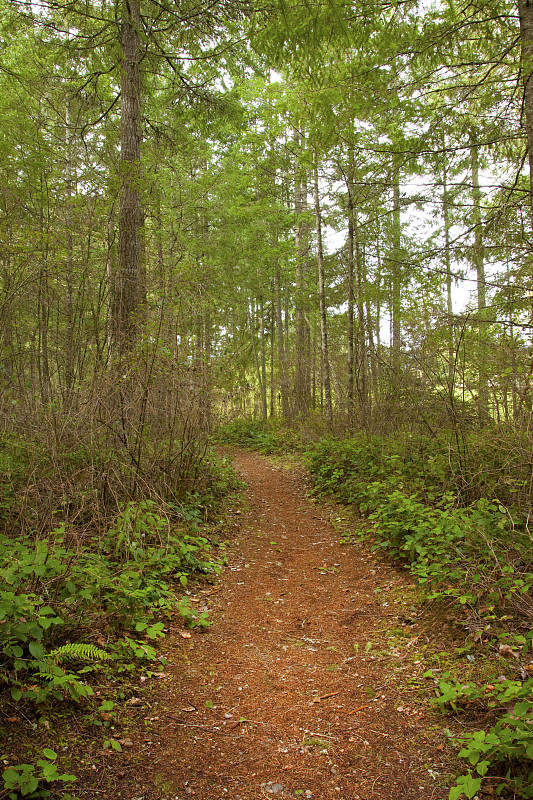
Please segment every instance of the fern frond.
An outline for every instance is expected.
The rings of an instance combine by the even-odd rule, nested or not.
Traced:
[[[40,676],[49,679],[53,679],[61,676],[65,674],[64,670],[56,663],[47,663],[44,658],[38,661],[38,672]]]
[[[112,657],[106,652],[92,644],[76,642],[78,643],[68,643],[48,653],[47,657],[53,659],[57,662],[68,661],[97,661],[108,660]]]

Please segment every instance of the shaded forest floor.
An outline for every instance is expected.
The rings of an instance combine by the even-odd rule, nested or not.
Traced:
[[[445,623],[420,616],[414,589],[407,576],[373,555],[365,546],[342,543],[336,511],[307,499],[304,471],[277,464],[250,452],[234,453],[235,466],[249,487],[242,508],[234,510],[228,532],[228,564],[216,586],[199,587],[193,601],[209,611],[214,624],[207,632],[188,631],[178,617],[164,642],[168,663],[152,691],[144,694],[136,711],[141,740],[134,740],[128,753],[106,755],[99,796],[110,796],[135,800],[186,798],[248,800],[273,796],[317,799],[440,800],[448,796],[446,786],[454,769],[442,732],[444,721],[430,707],[433,684],[422,677],[428,666],[421,643],[432,651],[444,649]]]

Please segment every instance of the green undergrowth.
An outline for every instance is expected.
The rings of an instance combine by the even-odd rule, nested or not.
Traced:
[[[230,444],[254,450],[266,455],[279,454],[299,448],[299,441],[296,432],[290,428],[281,426],[272,422],[266,422],[254,420],[237,419],[231,422],[222,425],[218,428],[214,437],[215,442],[219,444]]]
[[[165,636],[166,620],[175,613],[181,615],[189,627],[206,628],[212,623],[207,613],[192,606],[187,595],[192,575],[216,576],[224,559],[224,549],[214,541],[208,520],[226,495],[239,485],[230,466],[213,458],[211,488],[209,494],[192,493],[181,503],[164,503],[149,499],[126,502],[106,531],[78,531],[63,521],[45,536],[0,536],[0,704],[8,717],[30,720],[52,715],[56,706],[70,707],[74,714],[91,713],[94,706],[104,707],[94,687],[111,679],[127,684],[139,669],[156,672],[164,662],[156,643]],[[75,777],[58,769],[51,730],[51,747],[29,754],[27,763],[14,763],[10,754],[0,751],[4,766],[2,798],[68,796],[64,791]],[[112,749],[120,749],[120,744],[110,735],[106,741]],[[9,726],[0,725],[0,736],[8,735]]]
[[[373,549],[383,551],[409,568],[428,600],[453,602],[474,626],[478,640],[510,657],[521,680],[495,675],[484,682],[456,682],[446,673],[437,681],[438,705],[444,712],[455,713],[482,704],[487,727],[465,733],[456,743],[469,768],[450,791],[450,800],[464,796],[471,799],[486,788],[502,796],[533,797],[533,666],[528,667],[533,636],[533,573],[532,562],[533,542],[522,509],[504,504],[495,484],[493,494],[469,498],[445,447],[422,439],[416,444],[401,439],[361,436],[343,441],[325,439],[308,449],[306,460],[315,482],[315,495],[332,496],[362,513],[369,523],[359,534],[368,539]],[[490,489],[488,477],[483,479]]]

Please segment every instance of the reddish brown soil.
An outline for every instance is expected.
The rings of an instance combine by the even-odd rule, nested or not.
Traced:
[[[427,717],[428,703],[408,682],[425,668],[416,657],[417,625],[405,617],[410,584],[404,575],[378,560],[364,547],[339,543],[339,533],[329,521],[329,511],[307,499],[304,478],[298,471],[283,469],[252,453],[237,453],[234,464],[248,486],[246,509],[235,513],[227,565],[217,586],[199,590],[195,598],[200,609],[207,607],[214,624],[207,632],[192,631],[191,639],[179,619],[169,635],[169,663],[160,679],[157,699],[143,714],[149,734],[135,761],[142,768],[137,791],[132,794],[118,783],[115,797],[129,800],[196,797],[200,800],[257,800],[265,797],[364,800],[440,800],[449,794],[439,777],[439,732]],[[387,637],[387,628],[405,631],[400,643]]]

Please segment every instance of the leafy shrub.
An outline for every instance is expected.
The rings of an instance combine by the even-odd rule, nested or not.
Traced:
[[[157,619],[158,615],[176,609],[184,615],[189,625],[205,627],[211,624],[205,612],[198,612],[177,596],[176,586],[186,586],[190,573],[218,571],[220,565],[208,556],[208,540],[200,535],[203,522],[202,497],[195,493],[185,505],[158,509],[152,501],[128,502],[106,535],[88,540],[86,549],[74,549],[66,544],[66,528],[62,524],[41,541],[16,541],[4,536],[0,541],[0,688],[9,689],[13,701],[36,704],[79,701],[94,694],[87,677],[95,670],[131,671],[136,663],[155,661],[158,656],[154,647],[146,642],[163,636],[164,623]],[[4,785],[9,796],[48,797],[47,781],[68,779],[59,774],[55,766],[41,759],[35,763],[10,767],[4,774]],[[106,649],[84,641],[83,637],[102,629],[102,619],[108,632]]]
[[[445,465],[441,452],[433,452],[422,442],[418,451],[413,446],[407,459],[405,445],[373,437],[360,437],[344,442],[328,440],[315,445],[307,454],[308,465],[315,479],[315,493],[332,494],[342,501],[356,505],[372,524],[369,533],[374,548],[382,548],[407,565],[431,598],[452,598],[460,605],[477,606],[479,615],[493,618],[498,613],[521,612],[520,600],[531,597],[533,581],[530,559],[531,539],[517,512],[511,512],[497,500],[480,497],[466,504],[464,488],[454,486],[453,470]],[[451,708],[455,713],[472,704],[480,704],[496,713],[503,706],[505,710],[489,729],[467,733],[456,741],[461,748],[459,754],[471,766],[450,791],[449,800],[457,800],[460,796],[475,797],[488,773],[501,775],[502,779],[496,790],[498,794],[509,791],[516,797],[533,798],[533,700],[533,678],[524,682],[507,681],[478,688],[474,683],[456,684],[445,674],[439,684],[438,704],[442,709]],[[527,651],[533,638],[532,631],[526,636],[514,637]]]
[[[243,419],[238,419],[219,427],[214,437],[217,442],[224,444],[232,444],[259,451],[266,455],[293,450],[298,446],[297,438],[294,432],[287,428],[276,427],[271,423],[266,423],[262,421],[251,421]]]
[[[468,732],[453,741],[460,746],[459,757],[466,760],[470,768],[466,774],[459,777],[449,796],[450,800],[456,800],[463,794],[472,798],[481,788],[483,778],[490,772],[493,777],[500,775],[502,779],[496,787],[496,794],[511,790],[518,797],[533,797],[533,703],[531,696],[533,689],[533,679],[522,681],[505,680],[479,687],[474,683],[459,684],[450,680],[449,673],[444,673],[438,685],[439,692],[436,702],[444,712],[448,708],[456,714],[473,703],[488,709],[499,709],[503,706],[506,710],[488,731],[480,730]]]
[[[9,767],[3,771],[2,776],[6,796],[12,800],[16,800],[20,797],[37,798],[47,798],[51,796],[51,792],[45,785],[58,781],[64,783],[71,783],[76,780],[75,776],[68,774],[61,774],[54,762],[58,756],[52,749],[44,748],[43,757],[38,759],[35,764],[22,764]],[[71,796],[62,795],[67,800]]]
[[[212,622],[209,618],[207,611],[201,611],[191,606],[190,601],[188,597],[182,597],[178,604],[178,609],[182,617],[190,628],[198,627],[205,629],[211,626]]]
[[[460,507],[456,493],[438,489],[439,476],[443,476],[441,460],[436,456],[428,468],[428,450],[423,450],[429,486],[416,475],[415,459],[405,461],[391,444],[378,437],[361,437],[343,442],[327,440],[316,445],[307,453],[307,462],[315,480],[315,493],[320,494],[331,493],[343,502],[356,505],[371,521],[374,547],[386,549],[392,556],[406,562],[419,582],[427,587],[431,597],[453,597],[461,604],[476,604],[482,599],[487,608],[516,606],[516,599],[529,595],[533,582],[533,573],[529,567],[530,536],[500,503],[481,498],[465,507]]]

